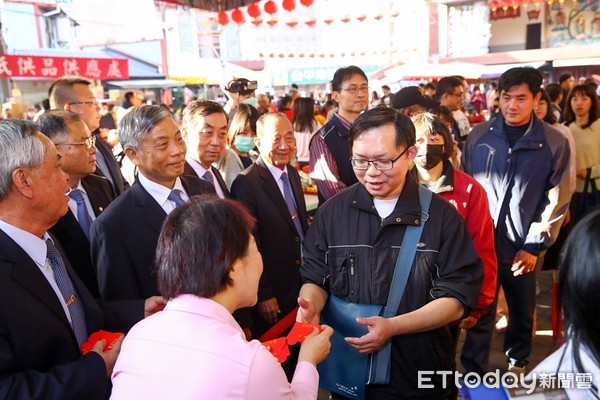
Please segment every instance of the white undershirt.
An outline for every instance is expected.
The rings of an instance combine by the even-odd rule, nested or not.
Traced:
[[[384,219],[390,215],[393,211],[397,202],[398,198],[384,200],[373,198],[374,205],[380,217]]]

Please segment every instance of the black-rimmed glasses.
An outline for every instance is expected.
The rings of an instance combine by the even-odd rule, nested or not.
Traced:
[[[406,153],[410,147],[408,147],[395,158],[391,159],[371,160],[351,158],[351,164],[354,169],[366,171],[368,169],[371,163],[377,170],[383,171],[386,170],[391,170],[393,167],[393,163],[396,161]]]

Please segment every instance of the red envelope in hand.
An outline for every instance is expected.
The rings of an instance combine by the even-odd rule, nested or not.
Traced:
[[[322,333],[323,329],[320,325],[300,322],[296,322],[291,330],[287,336],[287,341],[289,345],[293,345],[297,343],[301,343],[305,340],[306,336],[310,335],[316,328]]]
[[[102,339],[106,340],[106,344],[103,351],[107,351],[111,350],[116,341],[123,335],[123,333],[115,332],[109,332],[101,330],[91,334],[87,340],[81,346],[81,350],[84,355],[91,351],[93,347],[98,341]]]
[[[270,341],[262,342],[263,346],[268,347],[270,351],[277,359],[279,363],[283,363],[287,358],[290,354],[289,348],[285,337],[281,337]]]

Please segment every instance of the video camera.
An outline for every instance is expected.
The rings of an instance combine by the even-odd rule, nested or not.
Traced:
[[[256,81],[250,81],[244,78],[238,78],[238,79],[231,80],[225,89],[231,93],[238,93],[247,94],[256,90],[258,86]]]

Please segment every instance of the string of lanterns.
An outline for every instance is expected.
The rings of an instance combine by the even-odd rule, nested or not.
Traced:
[[[271,26],[278,24],[279,20],[276,15],[280,9],[278,3],[273,0],[269,0],[265,2],[257,1],[252,3],[246,7],[236,8],[230,12],[222,11],[217,14],[217,20],[220,25],[226,25],[230,23],[230,20],[239,25],[243,24],[247,21],[245,16],[248,16],[251,23],[258,26],[264,22]],[[292,17],[291,13],[297,8],[296,0],[282,0],[280,4],[282,9],[290,13],[290,17],[284,22],[287,26],[294,27],[299,24],[298,20]],[[362,22],[368,18],[364,13],[352,18],[346,15],[338,19],[329,16],[324,18],[322,22],[329,25],[337,21],[344,23],[348,23],[354,19],[360,22]],[[314,17],[309,16],[302,22],[311,28],[316,25],[317,21]],[[314,2],[314,0],[299,0],[300,4],[308,9]],[[371,17],[378,21],[382,19],[384,15],[379,13]],[[399,16],[399,11],[392,11],[388,16],[394,18]],[[263,12],[266,14],[263,20]],[[262,6],[258,4],[263,2]]]
[[[347,57],[366,56],[370,55],[374,56],[379,55],[393,54],[399,51],[395,49],[389,50],[379,50],[356,52],[347,52],[333,53],[313,52],[287,53],[278,53],[280,54],[272,53],[264,53],[262,52],[258,54],[261,59],[266,58],[287,58],[292,58],[296,57],[301,58],[317,58],[315,57],[323,58],[328,57],[332,58],[341,57]]]
[[[567,0],[490,0],[488,3],[490,8],[492,12],[496,12],[497,10],[501,9],[505,12],[511,9],[516,10],[521,6],[525,11],[530,5],[534,5],[538,10],[542,3],[548,4],[549,6],[553,6],[557,2],[562,10],[563,5]],[[575,6],[580,2],[577,0],[570,0]],[[590,0],[586,0],[587,5],[590,5]]]

